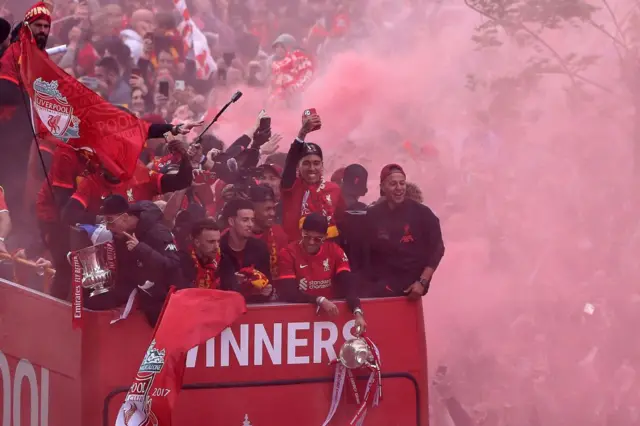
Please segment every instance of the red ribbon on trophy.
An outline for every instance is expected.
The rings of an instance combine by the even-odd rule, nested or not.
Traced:
[[[116,266],[115,248],[114,243],[110,241],[83,249],[68,253],[68,259],[72,268],[72,329],[82,328],[83,308],[83,288],[91,289],[90,297],[106,293],[112,288],[115,280]]]
[[[372,407],[378,406],[382,396],[381,358],[376,345],[367,337],[363,335],[357,338],[348,340],[341,349],[338,359],[331,361],[331,365],[336,365],[335,372],[331,405],[327,417],[322,426],[328,426],[338,409],[346,379],[348,381],[356,402],[359,407],[349,423],[350,426],[363,426],[368,409],[369,401],[373,398]],[[366,369],[370,371],[369,378],[362,399],[358,390],[354,371],[359,369]]]

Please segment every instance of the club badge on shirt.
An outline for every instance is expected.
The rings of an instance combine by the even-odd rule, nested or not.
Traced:
[[[328,258],[323,261],[323,263],[324,271],[326,272],[330,271],[329,260]]]

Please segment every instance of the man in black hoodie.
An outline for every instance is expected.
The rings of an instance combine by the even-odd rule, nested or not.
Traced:
[[[125,198],[119,195],[111,195],[105,199],[100,213],[104,216],[107,227],[114,235],[117,264],[117,282],[115,288],[115,302],[119,305],[126,303],[131,291],[137,288],[141,308],[152,326],[156,323],[170,286],[184,287],[184,280],[182,275],[179,256],[171,231],[162,222],[163,212],[152,201],[143,201],[129,205]]]

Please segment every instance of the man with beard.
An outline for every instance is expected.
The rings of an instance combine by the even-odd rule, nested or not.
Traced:
[[[366,216],[366,234],[369,244],[370,264],[364,273],[370,284],[370,294],[377,297],[406,295],[414,301],[427,293],[432,277],[444,254],[444,245],[438,217],[427,207],[406,197],[406,175],[402,167],[396,164],[389,164],[382,169],[380,176],[380,189],[384,200],[368,209]]]
[[[248,302],[255,303],[268,301],[273,291],[269,261],[269,252],[264,242],[253,237],[254,219],[254,207],[250,200],[234,199],[226,204],[223,211],[223,216],[229,227],[227,232],[222,236],[220,244],[221,252],[220,277],[221,281],[221,289],[237,291],[243,294]]]
[[[21,53],[18,35],[22,23],[13,31],[11,43],[0,59],[0,133],[3,137],[2,148],[4,155],[0,155],[0,183],[6,187],[6,197],[8,204],[12,206],[17,230],[23,230],[27,226],[29,216],[24,208],[24,198],[26,193],[27,171],[33,133],[30,120],[29,101],[22,89],[18,61]],[[24,20],[33,34],[38,48],[44,51],[50,30],[51,15],[49,10],[44,3],[38,3],[26,12]]]
[[[201,288],[215,289],[220,287],[218,268],[221,256],[220,249],[221,231],[214,219],[207,218],[199,221],[194,224],[191,230],[191,243],[190,247],[180,251],[182,269],[186,280],[192,287]]]
[[[350,311],[354,313],[356,327],[361,331],[365,331],[366,325],[357,292],[356,282],[351,272],[347,256],[336,243],[326,240],[328,224],[326,217],[318,213],[312,213],[304,219],[302,230],[302,236],[300,240],[289,244],[279,255],[279,265],[280,275],[276,286],[281,299],[293,303],[312,303],[331,316],[338,315],[338,308],[331,300],[337,298],[346,298]]]
[[[278,277],[278,253],[287,246],[288,242],[287,236],[282,226],[275,224],[276,211],[275,196],[273,189],[266,185],[258,185],[250,187],[249,195],[254,207],[254,212],[255,218],[253,231],[254,237],[260,239],[265,242],[269,250],[271,273],[273,277]]]
[[[316,114],[310,114],[303,117],[303,123],[297,137],[290,147],[286,161],[281,184],[283,209],[283,226],[288,236],[290,241],[298,241],[301,235],[300,228],[304,217],[311,213],[316,212],[321,214],[327,218],[329,223],[328,238],[336,238],[339,233],[336,225],[337,219],[344,211],[344,202],[340,188],[336,183],[324,180],[323,155],[320,146],[314,143],[308,143],[303,141],[308,133],[320,129],[321,125],[320,117]],[[296,175],[299,170],[299,176]]]
[[[172,233],[163,223],[163,213],[152,201],[142,201],[131,205],[121,195],[111,195],[104,200],[100,212],[105,218],[107,229],[113,233],[114,237],[118,275],[119,279],[115,286],[114,294],[108,293],[104,296],[88,299],[97,304],[104,304],[99,308],[109,308],[124,305],[133,289],[139,289],[138,294],[140,306],[151,325],[155,325],[170,286],[174,285],[181,287],[185,281],[182,274],[180,260]]]

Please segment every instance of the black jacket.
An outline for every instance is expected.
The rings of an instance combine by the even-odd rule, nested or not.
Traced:
[[[170,286],[182,287],[186,284],[182,274],[179,255],[171,231],[162,223],[163,213],[155,204],[149,201],[142,201],[131,205],[130,212],[140,219],[134,233],[139,242],[132,251],[128,251],[125,238],[115,238],[118,279],[115,287],[121,303],[125,303],[131,291],[138,286],[142,286],[148,281],[153,283],[152,287],[146,290],[138,289],[138,296],[141,308],[153,326],[157,320]]]
[[[255,238],[249,238],[246,244],[242,258],[242,265],[238,264],[237,258],[229,245],[229,233],[227,232],[222,236],[220,244],[221,258],[219,271],[221,282],[221,289],[241,292],[235,273],[245,267],[251,266],[260,271],[268,278],[269,282],[273,284],[270,268],[270,255],[267,245],[262,240]],[[245,298],[248,303],[259,303],[268,301],[268,297],[257,295],[247,296],[245,293]]]
[[[400,296],[407,287],[418,280],[426,267],[437,268],[445,250],[439,219],[428,207],[412,200],[407,199],[393,210],[385,201],[372,206],[367,210],[364,234],[367,238],[369,256],[367,269],[369,279],[374,279],[391,296]]]

